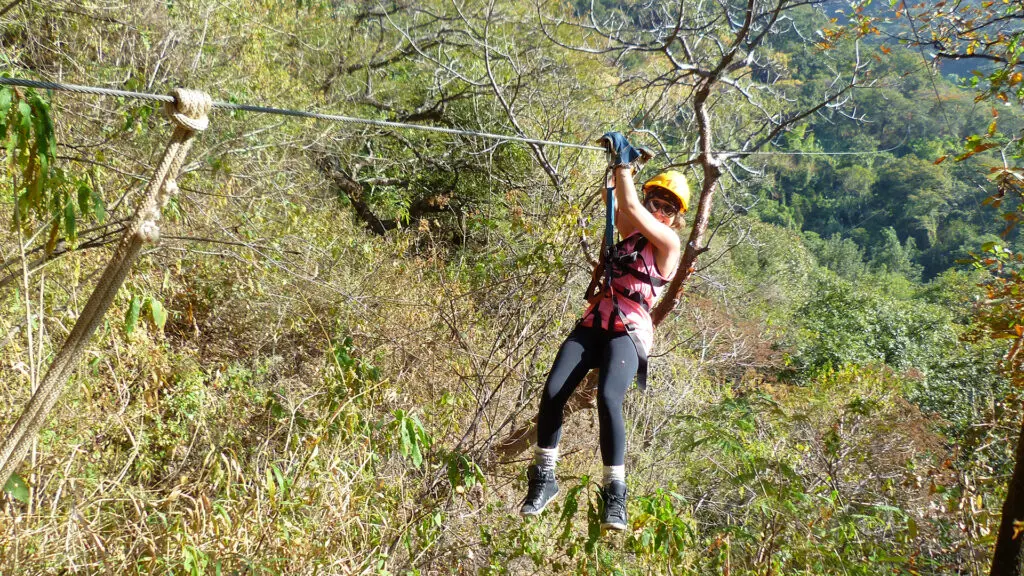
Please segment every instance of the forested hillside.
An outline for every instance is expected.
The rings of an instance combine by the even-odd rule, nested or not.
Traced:
[[[76,364],[50,415],[0,497],[1,574],[988,574],[1023,414],[1005,343],[978,305],[1019,301],[983,288],[997,259],[1024,250],[1011,215],[1018,202],[988,173],[1016,160],[986,140],[1018,136],[1024,124],[1020,109],[984,98],[978,75],[944,75],[894,18],[883,26],[847,4],[752,0],[748,3],[491,1],[363,2],[259,0],[120,1],[15,0],[0,6],[0,76],[159,94],[181,87],[204,91],[214,100],[453,129],[447,133],[215,108],[192,146],[159,221],[159,241],[146,245]],[[153,101],[0,85],[0,222],[0,435],[12,429],[67,338],[143,197],[174,128]],[[588,146],[611,129],[657,152],[637,182],[671,166],[686,173],[695,199],[680,236],[695,258],[678,304],[658,327],[647,392],[631,390],[626,399],[629,528],[622,533],[601,533],[597,410],[585,407],[565,419],[558,500],[538,519],[519,518],[531,451],[514,433],[530,430],[548,367],[580,314],[602,236],[605,157],[597,150],[478,137],[474,131]],[[1020,344],[1019,314],[1011,310],[999,326]],[[702,212],[708,233],[687,241]]]

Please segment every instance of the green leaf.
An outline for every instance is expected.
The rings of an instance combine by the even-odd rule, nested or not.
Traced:
[[[414,465],[419,468],[422,464],[423,460],[419,445],[419,439],[412,421],[408,419],[406,421],[406,425],[409,430],[408,436],[411,438],[410,447],[410,458]]]
[[[25,101],[20,101],[18,104],[18,111],[20,115],[19,124],[18,128],[23,136],[27,138],[30,132],[31,126],[32,114],[31,107]]]
[[[404,417],[400,417],[398,424],[399,425],[400,443],[400,450],[402,454],[408,456],[411,452],[412,441]]]
[[[137,325],[142,305],[142,299],[137,295],[133,295],[125,319],[125,331],[127,335],[131,335],[134,331]]]
[[[90,202],[91,196],[91,189],[83,182],[79,184],[77,193],[78,205],[80,213],[84,216],[90,214],[92,206]]]
[[[429,447],[432,442],[430,437],[426,430],[416,415],[414,414],[410,416],[411,423],[410,427],[419,443],[423,444],[425,447]]]
[[[272,469],[279,491],[284,496],[286,492],[286,485],[284,477],[279,468],[273,464]]]
[[[76,219],[73,204],[70,202],[66,202],[64,209],[64,217],[65,231],[67,238],[74,240],[77,236]]]
[[[0,118],[5,117],[9,111],[13,100],[13,94],[12,89],[8,87],[0,88]]]
[[[7,157],[13,162],[15,157],[14,154],[15,150],[21,146],[21,136],[18,130],[12,130],[7,134],[6,151]]]
[[[12,101],[12,92],[10,88],[5,87],[5,88],[0,89],[0,138],[4,138],[7,133],[7,117],[11,107]]]
[[[156,326],[162,331],[164,328],[167,318],[167,312],[159,301],[153,297],[149,297],[147,300],[151,318]]]
[[[31,101],[34,113],[32,118],[35,131],[36,150],[41,158],[49,158],[56,154],[56,149],[52,123],[49,118],[48,107],[37,97]]]
[[[31,104],[35,110],[37,135],[39,145],[38,150],[40,154],[52,157],[56,154],[56,141],[54,133],[54,128],[49,103],[37,95],[33,95],[30,99]]]
[[[99,224],[103,224],[106,217],[106,213],[105,204],[101,197],[97,194],[92,194],[93,206],[93,214]]]
[[[3,490],[14,499],[27,504],[29,501],[29,490],[27,485],[23,478],[16,473],[12,473],[12,474],[6,483]]]

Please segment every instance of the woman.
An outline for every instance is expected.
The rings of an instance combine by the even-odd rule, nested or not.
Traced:
[[[540,403],[535,463],[528,468],[528,493],[520,510],[523,516],[538,516],[559,490],[554,474],[565,404],[578,384],[591,369],[599,369],[598,402],[601,453],[604,466],[602,495],[604,504],[601,526],[618,530],[626,528],[625,431],[622,409],[624,395],[650,351],[653,338],[653,327],[649,311],[663,288],[674,274],[680,255],[680,241],[676,231],[683,223],[682,213],[688,209],[689,192],[685,177],[674,171],[662,173],[645,183],[643,203],[638,199],[632,178],[631,164],[639,155],[620,133],[608,133],[607,137],[616,158],[613,170],[617,230],[624,240],[618,244],[612,264],[612,292],[602,289],[592,298],[586,312],[560,348],[547,379]]]

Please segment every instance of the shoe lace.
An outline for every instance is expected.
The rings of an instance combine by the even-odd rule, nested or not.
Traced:
[[[530,479],[528,489],[526,500],[529,503],[534,503],[540,500],[543,496],[546,480],[544,476],[539,473],[537,476]]]
[[[606,497],[606,506],[609,516],[622,517],[625,507],[625,497],[620,495],[612,494],[608,494]]]

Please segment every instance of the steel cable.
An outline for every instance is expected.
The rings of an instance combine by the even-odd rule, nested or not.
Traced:
[[[470,130],[346,116],[264,106],[217,101],[213,101],[212,107],[216,109],[231,110],[271,114],[400,129],[409,129],[456,135],[478,137],[504,141],[512,141],[533,144],[605,152],[604,148],[597,146],[490,133]],[[175,99],[171,95],[156,94],[53,82],[4,77],[0,77],[0,85],[4,85],[62,91],[92,95],[121,97],[168,103],[173,103]],[[759,156],[820,156],[873,155],[889,152],[901,145],[883,150],[826,152],[744,151],[719,151],[714,153],[728,157]]]
[[[505,141],[513,141],[533,144],[582,149],[604,152],[603,148],[597,146],[577,144],[548,140],[496,134],[477,131],[362,118],[339,115],[219,101],[213,101],[212,105],[214,109],[235,110],[341,122],[402,129],[413,129],[447,134],[479,137]],[[174,98],[168,95],[164,95],[52,82],[0,77],[0,85],[5,85],[72,92],[83,94],[132,98],[144,100],[174,103]]]

